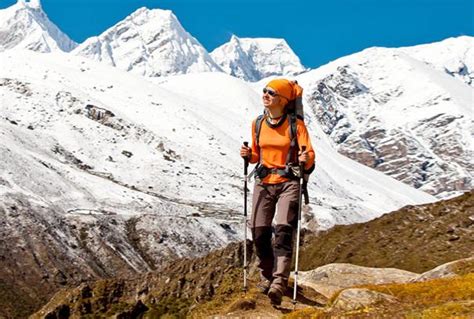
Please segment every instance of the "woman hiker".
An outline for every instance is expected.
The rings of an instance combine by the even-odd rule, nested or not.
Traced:
[[[252,236],[255,246],[261,278],[258,286],[263,293],[268,294],[272,304],[279,306],[287,288],[290,271],[293,249],[293,236],[296,229],[298,216],[299,184],[298,173],[293,173],[291,167],[298,167],[298,161],[304,163],[305,170],[309,169],[314,165],[315,154],[311,144],[310,138],[303,120],[289,115],[286,108],[302,93],[302,89],[297,83],[283,79],[276,79],[269,82],[263,90],[263,104],[265,108],[263,119],[260,117],[252,122],[252,147],[241,146],[240,156],[248,159],[250,163],[258,163],[256,171],[256,181],[254,187],[250,225]],[[291,142],[291,120],[296,122],[296,136],[297,144]],[[272,245],[272,220],[275,220],[275,237]],[[306,147],[304,153],[302,145]]]

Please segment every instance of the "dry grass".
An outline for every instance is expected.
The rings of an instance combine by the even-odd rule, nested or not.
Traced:
[[[395,304],[380,304],[376,306],[363,308],[357,311],[345,312],[337,312],[328,308],[324,311],[318,309],[299,311],[293,313],[284,318],[328,318],[336,316],[343,316],[347,318],[364,316],[368,317],[405,318],[415,319],[422,318],[436,319],[455,318],[474,318],[474,272],[463,276],[451,278],[436,279],[422,282],[399,284],[375,285],[366,285],[357,287],[364,288],[394,296],[398,299],[399,303]],[[333,300],[338,296],[334,296]]]
[[[436,279],[424,282],[402,284],[380,285],[381,286],[373,285],[365,286],[366,288],[395,296],[401,303],[401,310],[408,312],[407,314],[412,311],[414,315],[421,314],[428,312],[437,313],[445,318],[456,315],[474,315],[474,309],[465,309],[466,302],[474,300],[474,272],[463,276],[451,278]]]
[[[215,294],[211,300],[207,302],[198,305],[187,315],[192,318],[200,318],[203,316],[208,316],[228,308],[232,305],[234,305],[243,299],[247,299],[251,300],[255,293],[255,291],[250,291],[245,294],[242,291],[241,283],[242,271],[241,269],[234,269],[225,276],[217,288]]]
[[[299,319],[303,318],[308,319],[316,319],[323,318],[325,315],[323,311],[324,310],[307,308],[305,309],[293,312],[284,316],[283,318],[288,319]]]

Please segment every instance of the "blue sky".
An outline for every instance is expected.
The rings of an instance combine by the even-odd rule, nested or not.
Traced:
[[[286,0],[159,0],[42,0],[42,5],[50,19],[75,41],[80,42],[90,36],[97,35],[124,18],[139,7],[170,9],[174,12],[185,29],[200,41],[209,52],[230,39],[231,33],[241,37],[264,37],[285,38],[305,66],[313,68],[345,55],[356,52],[372,46],[398,47],[438,41],[448,37],[464,35],[474,35],[474,0]],[[16,2],[16,0],[0,0],[0,7],[4,8]]]

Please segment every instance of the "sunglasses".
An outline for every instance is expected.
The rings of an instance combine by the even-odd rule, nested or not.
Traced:
[[[273,90],[268,88],[264,88],[263,90],[263,94],[264,94],[268,93],[270,96],[274,97],[278,95],[276,91]]]

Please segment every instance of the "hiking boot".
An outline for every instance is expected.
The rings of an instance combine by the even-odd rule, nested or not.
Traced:
[[[268,292],[268,296],[272,305],[277,306],[281,305],[282,300],[282,296],[283,296],[282,292],[278,289],[271,287]]]
[[[261,279],[257,284],[256,286],[259,291],[264,294],[267,294],[270,288],[271,282],[271,281],[265,278],[261,278]]]

